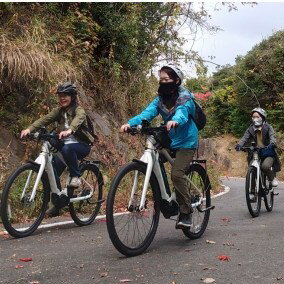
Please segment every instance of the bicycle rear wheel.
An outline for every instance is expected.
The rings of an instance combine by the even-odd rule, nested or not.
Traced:
[[[39,166],[35,164],[29,163],[19,167],[8,179],[3,190],[1,202],[1,216],[3,224],[5,228],[11,236],[18,238],[28,236],[34,232],[40,224],[46,211],[49,199],[49,189],[48,180],[45,172],[44,172],[38,185],[34,199],[30,202],[30,198],[32,194],[32,190],[39,170]]]
[[[260,212],[261,206],[261,189],[257,194],[257,175],[256,168],[252,167],[249,167],[246,177],[246,183],[245,187],[246,195],[246,200],[248,209],[252,217],[258,217]]]
[[[264,177],[264,182],[266,189],[263,191],[264,203],[267,211],[270,212],[272,211],[274,203],[274,191],[270,184],[270,183],[267,177],[265,175]]]
[[[150,245],[156,233],[159,221],[160,211],[160,196],[156,179],[152,174],[146,194],[145,208],[141,210],[139,208],[146,170],[146,166],[136,162],[132,162],[122,167],[114,179],[111,185],[107,200],[106,216],[108,233],[113,244],[118,251],[127,256],[134,256],[143,253]],[[131,207],[129,205],[132,188],[136,184],[136,190]]]
[[[185,236],[191,239],[196,239],[201,237],[205,230],[207,226],[209,220],[210,214],[210,209],[203,211],[205,209],[211,207],[211,187],[209,179],[207,174],[205,170],[201,165],[197,164],[192,164],[189,169],[187,173],[188,178],[192,182],[188,182],[188,188],[192,198],[192,203],[197,203],[195,202],[201,201],[200,205],[193,208],[192,219],[193,223],[191,227],[187,229],[182,229]],[[197,187],[200,193],[197,193],[195,187],[193,186]]]
[[[75,191],[79,194],[72,197],[81,197],[89,195],[93,189],[93,195],[88,199],[83,200],[74,202],[70,202],[69,207],[70,214],[75,223],[80,226],[90,225],[95,219],[98,214],[101,207],[102,198],[103,192],[103,178],[101,173],[96,165],[87,163],[83,163],[80,168],[81,172],[81,179],[82,185]]]

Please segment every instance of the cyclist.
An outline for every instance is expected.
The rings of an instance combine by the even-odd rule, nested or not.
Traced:
[[[185,173],[193,159],[194,154],[198,144],[198,130],[192,118],[195,112],[195,106],[193,100],[193,94],[181,86],[184,76],[182,71],[173,64],[169,64],[162,67],[159,72],[159,81],[158,96],[138,115],[130,119],[127,124],[121,126],[121,132],[126,132],[128,128],[142,124],[142,120],[152,121],[159,114],[162,116],[171,140],[170,148],[176,151],[176,157],[172,169],[171,176],[173,184],[175,188],[177,201],[179,205],[180,212],[176,227],[178,229],[192,226],[192,214],[193,210],[191,206],[191,197],[187,185]]]
[[[62,139],[63,143],[59,146],[59,150],[64,159],[65,163],[56,155],[54,157],[53,164],[56,172],[56,176],[60,177],[67,164],[70,174],[70,178],[69,187],[76,188],[81,185],[79,165],[78,164],[78,159],[82,159],[90,153],[91,147],[90,145],[93,143],[94,139],[91,134],[87,130],[86,112],[82,107],[78,105],[77,96],[77,90],[75,85],[69,82],[66,82],[58,86],[57,91],[59,102],[59,106],[55,108],[49,113],[36,121],[26,129],[21,131],[21,138],[42,127],[44,127],[52,123],[57,123],[57,129],[59,133],[59,139]],[[59,214],[59,209],[55,206],[48,210],[47,214],[51,216],[55,216]],[[57,203],[54,200],[53,203]]]
[[[267,114],[265,110],[261,108],[257,107],[251,111],[252,123],[245,132],[244,136],[243,136],[239,142],[235,147],[236,151],[240,151],[245,144],[250,141],[255,141],[258,147],[262,148],[259,153],[261,160],[261,168],[271,183],[272,187],[278,187],[278,182],[276,178],[276,172],[281,171],[281,166],[279,158],[274,148],[276,148],[276,140],[274,131],[271,125],[267,123],[266,118],[267,118]],[[248,157],[248,161],[250,161],[252,157]],[[274,171],[271,168],[273,167]]]

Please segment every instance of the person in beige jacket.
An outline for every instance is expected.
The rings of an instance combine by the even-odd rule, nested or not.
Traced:
[[[91,145],[95,140],[88,130],[87,122],[85,110],[77,104],[77,91],[76,86],[68,82],[58,86],[57,91],[59,102],[59,107],[54,108],[52,111],[43,117],[37,120],[26,129],[21,131],[21,138],[22,138],[42,127],[44,127],[52,123],[57,123],[57,131],[59,134],[59,138],[63,142],[58,150],[62,153],[65,163],[58,157],[54,156],[53,162],[56,176],[60,177],[67,164],[70,174],[70,182],[69,187],[76,188],[81,185],[79,165],[78,160],[82,159],[90,153]],[[49,209],[47,213],[48,215],[55,216],[59,214],[59,208],[54,207]]]

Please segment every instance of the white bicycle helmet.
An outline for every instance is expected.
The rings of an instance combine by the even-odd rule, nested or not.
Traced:
[[[259,107],[255,108],[251,111],[251,114],[255,112],[259,113],[260,115],[264,117],[265,120],[267,118],[267,114],[265,110]]]
[[[181,72],[180,68],[175,65],[171,63],[168,64],[163,66],[164,67],[168,67],[172,69],[177,75],[181,81],[181,84],[184,78],[184,75],[182,71]]]

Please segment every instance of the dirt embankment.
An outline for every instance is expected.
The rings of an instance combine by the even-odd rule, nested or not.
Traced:
[[[199,153],[201,157],[208,160],[214,168],[218,170],[220,175],[229,176],[240,176],[244,177],[246,173],[247,168],[246,153],[242,152],[236,152],[234,148],[238,141],[238,139],[230,135],[224,135],[219,137],[209,138],[201,140],[199,149]]]
[[[201,140],[199,151],[202,158],[206,159],[214,165],[221,175],[226,176],[232,176],[245,177],[247,170],[247,154],[243,152],[235,152],[235,145],[238,143],[239,139],[231,135],[223,135],[223,136],[205,139]],[[277,178],[284,181],[284,172],[281,171],[277,173]],[[279,143],[278,154],[283,151],[284,147],[284,142]],[[283,166],[283,156],[281,160]]]

